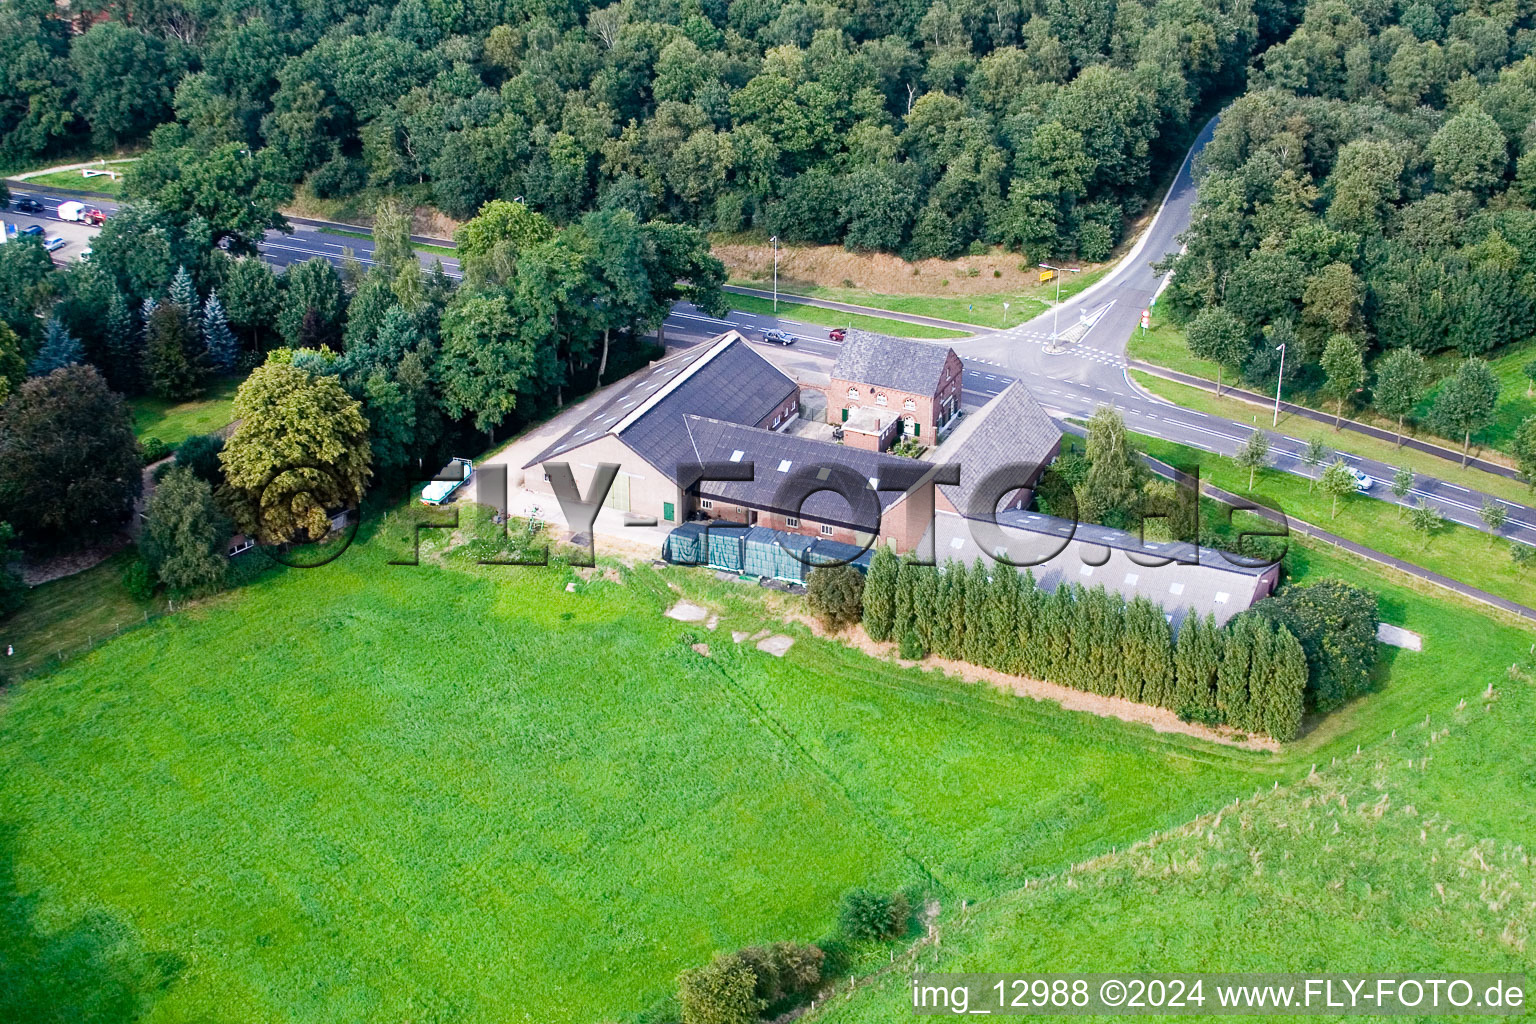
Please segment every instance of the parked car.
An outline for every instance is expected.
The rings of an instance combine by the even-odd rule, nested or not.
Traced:
[[[68,244],[64,238],[58,236],[46,237],[43,244],[44,249],[49,252],[55,252],[65,247]]]
[[[77,254],[76,259],[80,262],[88,262],[92,252],[92,248],[88,243],[79,254]]]
[[[772,329],[765,332],[763,341],[767,343],[775,343],[786,346],[793,344],[795,340],[794,336],[781,330],[776,329]]]
[[[1366,493],[1374,486],[1374,481],[1370,476],[1359,470],[1352,468],[1350,471],[1355,481],[1355,487],[1357,492],[1362,493]]]
[[[846,332],[844,328],[834,328],[828,332],[829,339],[836,342],[841,342],[845,340]]]
[[[17,233],[19,236],[43,236],[44,230],[41,225],[31,225],[20,229]]]
[[[21,196],[16,199],[16,209],[21,212],[35,214],[43,212],[43,205],[37,200],[29,196]]]

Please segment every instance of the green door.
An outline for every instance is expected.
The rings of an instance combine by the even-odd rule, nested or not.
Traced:
[[[850,411],[848,407],[843,407],[841,411],[841,417],[843,422],[846,422],[848,419]]]
[[[673,502],[664,502],[664,520],[668,522],[675,522],[675,507]]]
[[[921,429],[921,424],[914,420],[913,423],[913,434],[914,438],[919,437]]]

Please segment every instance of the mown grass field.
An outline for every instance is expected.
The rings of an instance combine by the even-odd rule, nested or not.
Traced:
[[[140,439],[157,437],[168,444],[175,445],[194,435],[216,433],[233,422],[233,400],[240,381],[231,377],[214,381],[203,398],[185,402],[172,402],[151,396],[144,396],[130,400],[134,431]]]
[[[29,177],[21,183],[22,187],[59,188],[97,192],[116,197],[121,194],[123,184],[122,173],[131,165],[127,164],[115,164],[107,168],[117,172],[119,176],[114,178],[108,175],[84,176],[80,170],[58,171]]]
[[[1280,757],[1211,746],[878,661],[789,625],[796,644],[782,661],[730,640],[730,630],[756,631],[799,602],[691,570],[630,568],[616,581],[552,569],[475,567],[483,540],[440,560],[441,532],[424,533],[422,566],[388,566],[407,549],[395,519],[322,570],[274,570],[240,591],[134,631],[0,696],[0,1019],[74,1021],[110,1006],[120,1019],[351,1019],[584,1021],[627,1018],[669,994],[676,974],[719,950],[770,939],[814,939],[831,929],[838,894],[854,884],[915,885],[950,906],[994,898],[1303,773],[1309,763],[1380,741],[1475,692],[1525,650],[1529,636],[1468,608],[1426,596],[1322,549],[1301,548],[1288,558],[1297,578],[1339,573],[1380,587],[1385,618],[1425,634],[1425,652],[1388,658],[1379,691],[1323,721]],[[1529,746],[1512,734],[1493,749],[1471,748],[1455,800],[1516,801],[1531,782]],[[1101,917],[1095,928],[1058,926],[1068,964],[1136,934]],[[660,615],[682,593],[719,611],[717,630]],[[1501,827],[1529,831],[1536,800]]]
[[[913,884],[975,895],[1186,818],[1270,777],[1268,759],[1018,701],[871,660],[803,634],[784,661],[730,643],[728,630],[762,606],[727,612],[706,659],[679,639],[691,629],[658,614],[675,597],[648,567],[566,592],[567,570],[386,566],[391,548],[375,538],[323,570],[277,572],[211,605],[136,629],[56,672],[13,686],[0,711],[1,862],[9,867],[6,950],[3,1018],[68,1021],[103,990],[132,993],[150,1019],[390,1019],[590,1021],[637,1011],[670,992],[676,973],[721,949],[774,938],[813,939],[830,929],[839,893],[856,884]],[[50,966],[67,953],[81,960],[71,973]],[[671,571],[689,587],[709,578]]]

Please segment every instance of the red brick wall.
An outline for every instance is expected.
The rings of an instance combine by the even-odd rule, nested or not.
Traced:
[[[897,417],[912,417],[921,427],[919,440],[926,444],[935,444],[938,427],[948,419],[944,414],[947,399],[952,403],[948,407],[951,416],[961,405],[963,362],[951,349],[946,360],[944,374],[934,394],[925,395],[872,386],[867,383],[833,377],[828,386],[828,422],[835,424],[842,423],[842,409],[867,406],[890,412]],[[880,393],[886,396],[886,405],[880,405],[877,400]],[[915,407],[909,411],[904,405],[910,399]],[[850,387],[857,391],[857,398],[849,397]]]

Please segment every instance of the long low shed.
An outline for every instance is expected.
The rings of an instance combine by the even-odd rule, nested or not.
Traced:
[[[803,584],[811,569],[823,565],[850,564],[862,572],[866,572],[873,553],[854,545],[759,527],[746,528],[744,524],[714,521],[682,524],[670,532],[663,546],[662,557],[672,564],[701,566]]]

